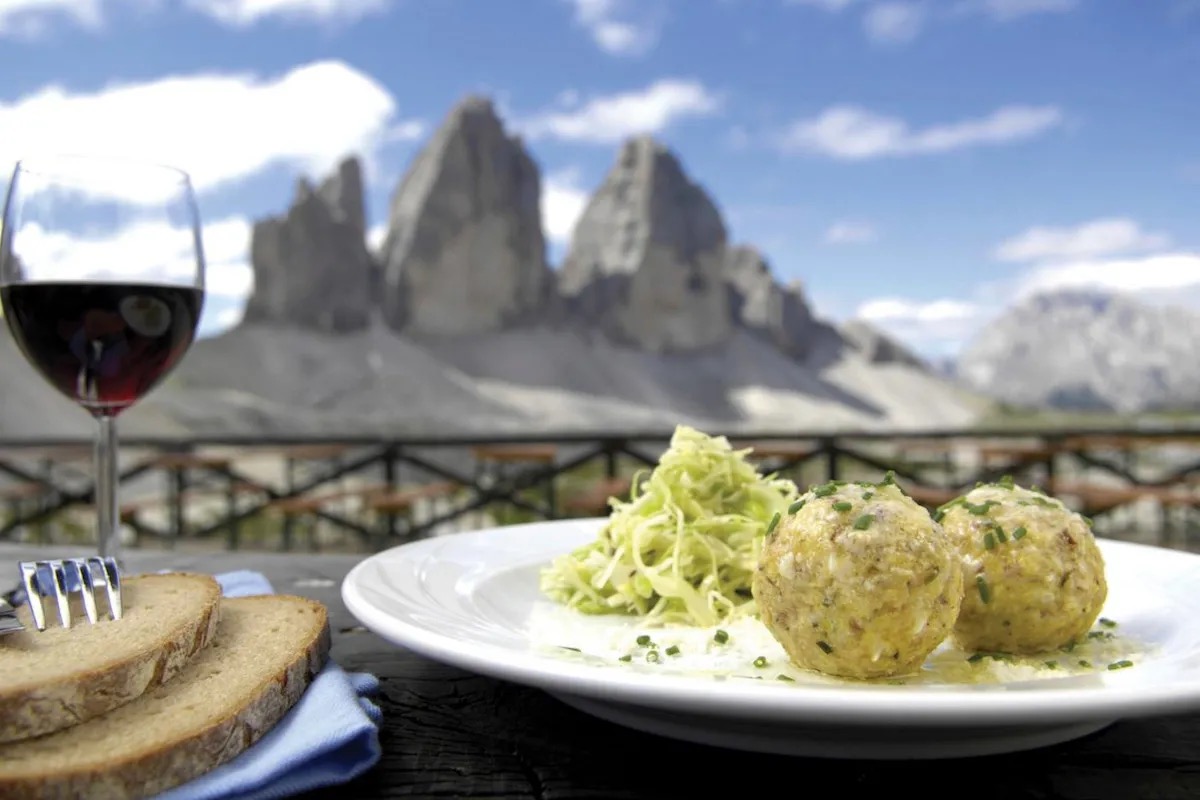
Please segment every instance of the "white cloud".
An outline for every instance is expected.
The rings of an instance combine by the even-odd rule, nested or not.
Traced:
[[[1170,238],[1164,234],[1145,231],[1133,220],[1126,218],[1102,218],[1072,227],[1033,227],[997,246],[993,256],[1001,261],[1018,262],[1053,261],[1088,259],[1126,253],[1159,250],[1170,245]]]
[[[429,129],[426,121],[413,119],[411,120],[403,120],[390,128],[384,136],[384,140],[388,142],[412,142],[421,139]]]
[[[829,244],[846,244],[861,243],[873,241],[877,238],[877,232],[871,224],[861,221],[844,220],[833,223],[824,235],[824,241]]]
[[[192,283],[196,277],[197,263],[191,228],[175,226],[159,219],[146,219],[100,235],[78,235],[56,230],[46,230],[38,222],[26,222],[14,231],[17,252],[34,278],[41,280],[67,280],[87,277],[149,282]],[[205,280],[207,292],[239,298],[248,293],[253,283],[248,257],[251,223],[243,217],[229,217],[205,225],[201,235],[206,267]]]
[[[221,309],[216,313],[212,323],[212,333],[220,332],[233,327],[240,323],[245,313],[245,306],[229,306]]]
[[[89,153],[129,156],[173,164],[189,172],[199,192],[234,183],[277,164],[317,174],[326,172],[348,153],[359,153],[370,163],[375,151],[398,125],[395,102],[386,89],[370,77],[340,62],[326,61],[300,66],[278,77],[263,78],[248,74],[207,74],[167,77],[141,83],[114,84],[94,93],[71,93],[53,85],[0,107],[0,162],[15,160],[33,153],[77,150],[80,131],[86,131]]]
[[[86,27],[94,27],[100,24],[102,20],[100,0],[0,0],[0,37],[11,36],[25,37],[34,36],[42,32],[48,23],[57,19],[68,19],[74,23]]]
[[[948,354],[954,352],[987,322],[988,316],[979,305],[965,301],[945,298],[926,302],[894,298],[879,298],[862,303],[853,316],[867,321],[917,350],[927,354]]]
[[[873,6],[867,11],[863,19],[864,29],[869,39],[876,42],[890,44],[902,44],[914,40],[920,33],[926,21],[926,9],[918,2],[884,2]]]
[[[366,239],[368,248],[373,252],[379,252],[384,244],[388,231],[388,223],[385,221],[369,227],[366,233]]]
[[[905,120],[876,113],[857,106],[843,105],[829,108],[813,119],[800,120],[792,124],[778,141],[783,151],[816,153],[842,160],[864,160],[876,158],[932,154],[973,147],[1006,144],[1034,138],[1062,124],[1065,118],[1061,110],[1052,106],[1004,106],[984,117],[914,129]]]
[[[1027,16],[1045,13],[1064,13],[1072,10],[1079,5],[1078,0],[967,0],[959,5],[960,12],[980,13],[1000,22],[1008,22]]]
[[[682,118],[707,116],[716,112],[721,104],[720,99],[697,81],[665,79],[656,82],[641,90],[591,98],[575,109],[542,112],[514,125],[530,139],[549,137],[565,140],[598,144],[617,143],[633,135],[660,132]]]
[[[636,56],[646,54],[657,43],[661,30],[663,10],[658,0],[567,0],[574,8],[575,22],[587,30],[596,44],[604,51],[615,56]]]
[[[572,236],[576,225],[586,207],[589,197],[588,192],[580,187],[578,170],[570,169],[549,174],[544,182],[541,203],[541,211],[543,226],[548,240],[554,244],[568,244]]]
[[[325,23],[334,22],[351,22],[366,16],[386,11],[390,4],[389,0],[185,0],[189,8],[206,15],[225,25],[240,28],[249,27],[265,19],[275,17],[288,20]]]
[[[1033,269],[1021,278],[1017,295],[1023,297],[1042,292],[1066,289],[1085,289],[1140,294],[1158,294],[1200,287],[1200,252],[1179,251],[1154,254],[1141,257],[1113,259],[1089,259],[1041,266]]]

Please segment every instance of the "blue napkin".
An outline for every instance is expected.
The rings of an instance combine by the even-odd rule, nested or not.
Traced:
[[[382,712],[368,697],[378,690],[378,680],[368,673],[349,673],[330,660],[288,714],[258,742],[231,761],[190,782],[158,795],[157,800],[258,800],[280,798],[349,781],[372,767],[382,755],[377,733]],[[274,593],[272,586],[262,574],[250,571],[238,571],[215,575],[227,597]]]

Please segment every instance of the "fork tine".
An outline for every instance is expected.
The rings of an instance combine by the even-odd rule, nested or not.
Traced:
[[[46,627],[45,611],[42,602],[42,596],[37,583],[37,576],[38,568],[36,564],[31,562],[21,562],[19,566],[23,585],[25,589],[26,601],[30,609],[35,625],[39,631],[44,631]]]
[[[63,563],[60,559],[49,562],[52,573],[54,592],[62,627],[67,628],[71,627],[71,618],[68,591]]]
[[[84,559],[70,559],[67,563],[70,569],[70,575],[77,580],[86,615],[90,623],[95,624],[98,618],[95,600],[93,579],[90,568]]]
[[[98,561],[104,572],[108,599],[111,616],[115,620],[121,619],[123,615],[123,607],[121,581],[117,564],[115,558],[109,557],[102,559],[97,557],[91,560]]]

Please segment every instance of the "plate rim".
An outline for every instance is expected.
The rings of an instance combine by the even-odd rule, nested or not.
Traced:
[[[591,666],[486,643],[455,638],[405,621],[372,603],[363,586],[365,576],[384,561],[481,538],[513,538],[530,530],[567,525],[603,525],[607,517],[541,521],[463,531],[400,544],[362,558],[343,578],[341,590],[343,602],[360,623],[390,643],[471,672],[549,692],[665,709],[684,707],[707,716],[856,724],[902,723],[909,726],[1021,725],[1110,720],[1188,713],[1200,709],[1200,674],[1190,681],[1151,686],[1135,682],[1097,687],[1043,688],[1009,691],[1000,686],[907,691],[902,687],[874,685],[869,691],[861,687],[756,681],[714,683],[713,679],[674,674],[659,675]],[[1200,569],[1200,554],[1142,543],[1097,537],[1105,551],[1137,551],[1193,559]]]

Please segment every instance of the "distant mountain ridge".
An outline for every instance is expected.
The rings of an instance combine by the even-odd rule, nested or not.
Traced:
[[[387,236],[368,264],[361,253],[361,170],[350,157],[318,188],[301,183],[289,212],[255,226],[253,314],[232,332],[199,342],[180,369],[179,391],[158,398],[190,427],[212,431],[231,425],[311,430],[486,431],[668,429],[680,422],[723,428],[856,429],[970,424],[989,404],[930,372],[925,364],[878,330],[857,323],[841,330],[811,309],[799,284],[778,282],[764,254],[750,243],[731,243],[718,207],[666,146],[648,136],[633,137],[620,146],[611,169],[586,205],[560,269],[548,266],[540,212],[541,173],[521,141],[508,134],[488,99],[470,95],[452,109],[414,160],[391,197]],[[288,302],[262,303],[256,287],[288,287]],[[342,311],[335,315],[315,313],[331,297]],[[314,198],[327,204],[324,212],[313,211]],[[307,248],[274,244],[312,242]]]
[[[1200,315],[1188,309],[1147,304],[1127,295],[1088,290],[1063,290],[1032,296],[1007,310],[966,347],[956,363],[956,373],[967,387],[1011,404],[1028,407],[1133,412],[1164,410],[1194,410],[1200,407]]]

